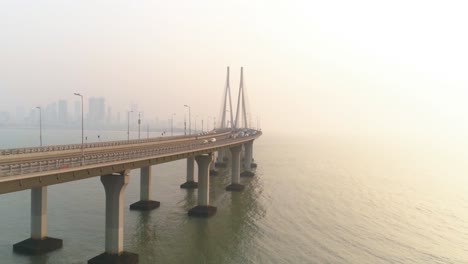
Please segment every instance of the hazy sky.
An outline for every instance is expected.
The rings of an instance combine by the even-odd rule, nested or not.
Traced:
[[[191,104],[193,115],[205,116],[218,114],[225,80],[226,65],[231,67],[231,86],[236,96],[239,82],[239,67],[244,66],[246,86],[253,118],[259,116],[263,130],[274,132],[301,131],[376,133],[417,134],[430,130],[432,135],[461,136],[468,134],[468,36],[466,32],[468,21],[466,1],[192,1],[74,1],[2,0],[0,7],[0,111],[14,111],[17,104],[32,107],[60,99],[75,100],[73,92],[82,92],[86,97],[104,96],[115,112],[127,110],[132,102],[147,114],[167,119],[172,111],[183,115],[184,104]]]

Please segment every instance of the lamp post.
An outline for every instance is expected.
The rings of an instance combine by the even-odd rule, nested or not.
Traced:
[[[191,107],[188,105],[184,105],[185,108],[186,106],[189,110],[189,135],[191,135]]]
[[[207,123],[207,132],[210,131],[209,128],[211,116],[208,116]]]
[[[127,136],[127,140],[128,142],[130,137],[129,136],[129,132],[130,124],[129,126],[130,122],[130,113],[134,112],[133,111],[133,110],[129,111],[128,112],[128,123]]]
[[[141,126],[141,117],[140,119],[141,115],[141,112],[138,112],[138,139],[140,139],[140,134],[141,128],[140,130]]]
[[[39,109],[39,123],[40,127],[39,125],[40,139],[40,145],[42,148],[42,116],[41,118],[42,114],[41,111],[42,113],[41,106],[40,108],[39,106],[35,108]]]
[[[83,111],[84,113],[83,104],[83,95],[82,95],[79,93],[74,93],[74,95],[79,96],[81,99],[81,121],[82,135],[81,152],[81,165],[84,165],[84,118]]]
[[[187,135],[187,131],[186,120],[186,115],[184,112],[184,135]]]
[[[173,136],[173,122],[174,116],[177,114],[173,113],[172,113],[171,118],[171,136]]]

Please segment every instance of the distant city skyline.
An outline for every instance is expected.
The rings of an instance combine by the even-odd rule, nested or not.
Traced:
[[[107,105],[105,97],[91,97],[86,100],[84,111],[84,116],[85,126],[90,129],[124,129],[127,125],[127,112],[123,113],[126,118],[122,119],[122,112],[112,112],[112,105]],[[53,128],[79,128],[81,125],[81,106],[79,101],[59,99],[58,101],[47,102],[43,105],[39,105],[42,110],[42,121],[43,125]],[[22,105],[15,107],[15,112],[4,111],[0,111],[0,127],[35,127],[39,125],[39,110],[35,107],[28,107]],[[138,104],[132,102],[128,109],[131,109],[130,116],[131,126],[132,130],[138,129],[138,115],[140,112],[142,131],[146,131],[149,126],[151,131],[162,131],[169,130],[170,126],[170,117],[165,118],[140,110]],[[214,115],[201,117],[197,115],[192,117],[192,131],[202,131],[202,120],[204,121],[203,130],[205,131],[219,125],[216,121],[216,117]],[[189,130],[187,116],[183,107],[174,117],[174,128],[177,130],[184,130],[184,125],[186,125],[185,129]]]
[[[57,102],[62,99],[73,105],[75,91],[83,94],[85,99],[104,96],[115,117],[120,111],[120,124],[126,121],[126,112],[134,102],[147,115],[158,116],[161,124],[177,111],[177,120],[183,119],[183,104],[191,105],[193,115],[206,116],[217,115],[225,81],[225,68],[231,66],[231,85],[234,96],[239,86],[240,67],[244,66],[246,90],[252,104],[253,121],[258,115],[265,130],[283,133],[300,132],[304,134],[316,133],[373,134],[406,135],[417,138],[430,132],[448,137],[460,137],[468,133],[468,110],[466,103],[468,82],[466,71],[468,38],[463,34],[467,20],[465,2],[449,1],[445,3],[399,0],[386,3],[366,0],[350,1],[215,1],[188,1],[181,4],[173,1],[159,2],[145,0],[129,3],[105,0],[98,3],[85,1],[69,2],[43,1],[5,1],[0,4],[0,92],[0,120],[16,118],[16,105],[24,106],[24,115],[28,115],[31,108],[41,104],[46,111],[47,102]]]

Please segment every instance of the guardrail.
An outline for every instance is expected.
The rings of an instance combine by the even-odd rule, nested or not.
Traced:
[[[113,152],[110,149],[109,153],[93,155],[85,155],[84,160],[84,165],[102,164],[112,162],[135,159],[167,154],[184,151],[192,151],[209,147],[215,147],[228,144],[226,143],[234,144],[242,142],[257,136],[252,134],[251,136],[234,138],[228,137],[226,139],[211,143],[204,143],[200,140],[187,144],[182,143],[177,145],[165,146],[157,146],[153,148],[136,150]],[[4,177],[21,175],[39,172],[72,168],[81,166],[81,155],[77,154],[75,157],[59,159],[55,159],[31,162],[19,162],[10,164],[0,165],[0,177]]]
[[[125,145],[150,143],[159,142],[169,141],[186,140],[195,139],[198,137],[206,137],[225,134],[229,132],[223,131],[216,133],[211,133],[203,135],[191,135],[187,136],[183,135],[179,136],[164,137],[160,137],[145,139],[124,140],[116,141],[96,142],[83,144],[83,148],[85,149],[103,147],[108,147]],[[0,156],[11,155],[25,154],[46,152],[57,151],[63,151],[70,150],[81,149],[82,145],[80,144],[69,144],[67,145],[54,145],[39,147],[16,148],[12,149],[4,149],[0,150]]]

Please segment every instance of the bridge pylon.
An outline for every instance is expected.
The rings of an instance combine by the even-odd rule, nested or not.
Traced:
[[[227,128],[232,127],[233,119],[232,101],[230,87],[230,69],[231,68],[227,67],[227,71],[225,87],[223,97],[223,101],[220,113],[220,124],[219,128]],[[229,112],[229,115],[227,115],[227,112]]]
[[[227,67],[227,71],[226,80],[223,98],[223,101],[220,113],[220,124],[219,128],[223,129],[226,128],[233,127],[233,115],[232,100],[230,88],[230,69],[231,68]],[[227,154],[225,150],[220,150],[216,156],[216,161],[213,167],[226,167],[225,161],[227,161]],[[216,175],[217,171],[212,168],[211,171],[211,175]]]
[[[234,125],[233,127],[236,129],[243,128],[248,128],[249,126],[249,121],[247,117],[248,115],[248,109],[247,97],[245,91],[244,84],[243,67],[241,67],[240,83],[238,97],[236,115]]]

